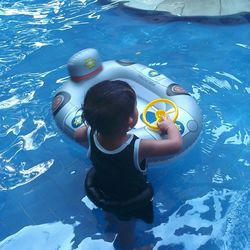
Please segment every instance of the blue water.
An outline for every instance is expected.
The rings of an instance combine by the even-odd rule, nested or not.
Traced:
[[[103,5],[99,2],[86,0],[72,1],[53,0],[49,2],[28,0],[7,2],[0,0],[0,145],[0,249],[113,249],[115,234],[108,235],[105,230],[105,219],[101,211],[92,207],[86,198],[83,186],[83,180],[90,166],[83,149],[60,132],[53,121],[50,108],[51,100],[57,89],[67,76],[66,64],[70,56],[81,49],[92,47],[98,49],[103,60],[127,59],[141,63],[160,71],[189,91],[197,101],[203,112],[204,118],[203,131],[197,143],[189,152],[171,163],[148,169],[148,177],[155,189],[154,210],[155,219],[153,225],[147,225],[138,220],[135,230],[135,247],[150,246],[146,249],[234,249],[250,249],[250,194],[249,190],[250,184],[250,118],[249,114],[250,98],[250,26],[249,22],[238,24],[226,24],[200,23],[195,20],[172,21],[156,20],[153,16],[129,11],[115,5]]]

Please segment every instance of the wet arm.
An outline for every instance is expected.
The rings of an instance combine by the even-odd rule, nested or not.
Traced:
[[[168,135],[169,136],[165,139],[159,140],[142,140],[140,144],[139,155],[139,159],[140,161],[146,158],[154,157],[158,157],[176,153],[181,149],[182,145],[182,139],[178,129],[177,128],[173,122],[169,119],[163,118],[162,122],[158,123],[159,130],[163,133],[167,133]]]

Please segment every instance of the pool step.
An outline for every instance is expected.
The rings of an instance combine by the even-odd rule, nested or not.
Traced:
[[[167,12],[172,15],[179,16],[222,16],[238,14],[239,13],[250,12],[250,0],[125,0],[113,0],[110,2],[121,2],[124,6],[136,9],[150,11],[156,11]]]

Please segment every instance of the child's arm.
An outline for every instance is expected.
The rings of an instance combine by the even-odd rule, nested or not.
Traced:
[[[87,134],[88,126],[83,126],[79,128],[75,131],[74,135],[74,139],[79,143],[82,144],[86,143],[88,138],[86,137],[88,137]]]
[[[162,121],[158,123],[158,126],[161,132],[169,134],[167,139],[158,140],[154,140],[146,139],[141,141],[139,151],[139,161],[144,160],[142,159],[153,157],[157,157],[172,154],[177,152],[181,149],[182,143],[182,139],[178,129],[177,128],[171,119],[162,117]]]

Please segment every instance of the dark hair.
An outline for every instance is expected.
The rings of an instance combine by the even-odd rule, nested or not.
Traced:
[[[109,135],[116,134],[126,129],[128,118],[133,115],[136,102],[136,95],[134,91],[130,85],[123,81],[117,80],[111,81],[107,80],[99,83],[90,88],[86,94],[83,106],[83,117],[92,128],[105,135]]]

